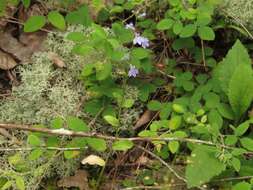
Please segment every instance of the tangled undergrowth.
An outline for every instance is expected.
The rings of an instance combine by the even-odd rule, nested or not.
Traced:
[[[20,84],[13,86],[11,95],[0,101],[0,128],[17,130],[11,132],[17,138],[12,141],[0,138],[0,189],[49,189],[56,186],[59,179],[73,179],[64,177],[72,176],[80,169],[89,173],[86,177],[84,186],[70,180],[65,183],[65,188],[78,187],[82,189],[171,189],[241,189],[250,190],[253,185],[252,157],[253,153],[252,124],[253,75],[251,55],[252,35],[246,26],[251,26],[251,15],[249,9],[252,5],[251,1],[227,1],[222,3],[218,0],[171,0],[167,1],[137,0],[117,0],[109,4],[94,0],[88,5],[76,0],[77,6],[74,11],[67,2],[64,9],[58,7],[60,11],[49,10],[48,14],[32,16],[24,23],[24,32],[33,32],[37,30],[45,30],[49,33],[43,51],[34,55],[29,63],[17,67],[15,71],[20,78]],[[228,31],[223,12],[219,12],[220,7],[231,19],[236,18],[235,25],[231,24]],[[20,1],[19,5],[27,8],[38,2]],[[50,25],[62,31],[50,31],[42,27]],[[96,18],[88,12],[93,8],[97,14]],[[217,45],[226,46],[222,52]]]

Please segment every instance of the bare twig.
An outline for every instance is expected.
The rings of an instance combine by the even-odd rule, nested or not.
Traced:
[[[171,166],[158,156],[153,153],[150,151],[141,146],[137,146],[137,147],[145,152],[154,158],[158,160],[172,172],[170,173],[172,173],[179,179],[185,182],[187,182],[187,180],[178,174]]]

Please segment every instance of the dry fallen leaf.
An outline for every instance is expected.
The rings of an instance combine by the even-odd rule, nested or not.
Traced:
[[[73,187],[77,187],[81,190],[89,190],[88,183],[88,175],[86,171],[84,170],[77,170],[74,176],[65,177],[57,182],[57,186],[59,187],[68,188]]]
[[[49,58],[57,67],[62,68],[66,67],[66,66],[61,57],[55,53],[53,52],[49,52],[48,55]]]
[[[0,51],[0,69],[4,70],[8,70],[14,68],[17,64],[17,62],[8,54],[4,52]]]
[[[139,119],[136,123],[134,127],[134,129],[137,129],[143,125],[149,122],[150,120],[151,122],[151,120],[155,114],[153,111],[147,110],[146,110]]]
[[[100,157],[95,155],[89,155],[89,156],[83,159],[81,163],[84,164],[96,165],[103,166],[105,165],[105,161]]]

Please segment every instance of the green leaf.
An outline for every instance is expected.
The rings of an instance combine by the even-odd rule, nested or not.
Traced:
[[[86,44],[77,44],[73,47],[72,52],[78,55],[86,55],[92,52],[93,50],[94,52],[94,48]],[[93,64],[89,64],[87,65],[91,65]]]
[[[48,18],[49,22],[54,26],[59,29],[61,30],[65,30],[66,29],[66,25],[64,17],[57,11],[51,11],[50,13],[49,11]]]
[[[110,63],[105,63],[97,62],[95,68],[96,66],[96,79],[102,81],[100,80],[104,80],[110,76],[112,71],[112,64]]]
[[[71,117],[68,117],[66,121],[67,121],[67,124],[70,129],[77,132],[79,131],[88,132],[89,130],[88,126],[80,119],[79,118],[70,116]]]
[[[228,90],[230,82],[231,79],[234,74],[236,68],[241,66],[242,65],[246,65],[251,66],[251,60],[248,54],[247,50],[238,39],[232,48],[231,48],[226,56],[226,57],[218,66],[215,73],[217,76],[218,81],[219,79],[219,84],[224,92],[227,94],[228,94]]]
[[[222,116],[223,117],[227,119],[233,120],[234,118],[234,114],[231,108],[228,104],[222,103],[220,103],[217,107],[217,109]]]
[[[1,190],[5,190],[10,189],[10,187],[13,185],[13,181],[9,181],[5,183],[1,188]]]
[[[215,39],[215,34],[212,28],[207,26],[202,26],[198,28],[198,33],[199,37],[203,40],[207,40],[210,41]]]
[[[25,8],[28,8],[30,6],[31,0],[22,0],[22,2]]]
[[[133,58],[138,59],[143,59],[148,57],[149,55],[149,54],[148,50],[141,48],[134,48],[134,50],[133,48],[131,53],[133,57]]]
[[[85,26],[90,26],[92,22],[92,20],[90,16],[89,9],[87,5],[84,5],[81,7],[76,11],[75,11],[68,13],[66,17],[66,21],[71,24],[81,24]]]
[[[244,121],[246,122],[241,123],[235,130],[234,132],[236,136],[241,136],[247,131],[250,126],[250,122],[248,121]]]
[[[28,159],[32,161],[35,160],[37,160],[39,157],[40,159],[40,157],[43,153],[44,152],[40,149],[36,149],[32,151],[29,155]]]
[[[170,19],[162,19],[157,25],[157,29],[160,30],[166,30],[170,29],[173,25],[174,24],[174,20]]]
[[[21,177],[16,177],[15,181],[16,179],[16,187],[20,190],[25,190],[25,183],[23,178]]]
[[[37,136],[33,134],[30,134],[28,137],[27,141],[30,145],[35,146],[41,146],[42,143],[41,142],[40,138]]]
[[[181,39],[182,38],[185,38],[192,37],[195,33],[197,29],[197,26],[194,24],[189,24],[185,26],[184,26],[180,34]]]
[[[178,21],[174,23],[173,28],[173,32],[178,35],[179,33],[180,35],[181,30],[182,32],[183,26],[183,25],[181,21]]]
[[[242,64],[241,63],[240,67],[237,67],[234,72],[229,83],[228,92],[228,94],[229,102],[231,106],[236,118],[238,119],[246,112],[252,101],[253,93],[253,74],[252,69],[250,65]]]
[[[242,182],[237,183],[235,186],[233,186],[232,190],[251,190],[251,184],[248,183],[244,181]]]
[[[76,42],[81,42],[85,40],[86,38],[83,33],[79,32],[70,32],[67,36],[66,38],[69,40]]]
[[[118,119],[116,117],[109,115],[105,115],[104,118],[108,123],[114,127],[118,127],[120,123]]]
[[[159,101],[155,100],[151,100],[148,104],[147,106],[149,110],[156,111],[160,110],[162,107],[162,105]]]
[[[54,119],[53,119],[50,124],[51,128],[56,129],[64,128],[63,127],[64,122],[62,118],[58,117]]]
[[[134,39],[134,35],[133,31],[129,30],[131,29],[127,29],[121,24],[117,23],[113,23],[112,25],[112,29],[120,42],[124,43],[128,43],[130,42]]]
[[[132,141],[125,140],[121,140],[119,141],[115,141],[112,146],[113,150],[120,151],[125,151],[132,148],[134,144],[133,143]]]
[[[208,120],[211,125],[217,125],[220,129],[223,125],[223,120],[221,116],[217,110],[215,109],[211,109],[211,110],[208,114]]]
[[[31,16],[24,24],[24,32],[34,32],[40,30],[46,23],[46,18],[43,16]]]
[[[219,175],[221,172],[225,170],[225,165],[217,159],[215,151],[207,147],[201,146],[199,146],[192,151],[191,157],[188,158],[188,163],[189,163],[186,168],[186,176],[187,184],[188,188],[196,187],[201,185],[207,182],[212,178],[215,176]]]
[[[89,146],[93,148],[94,150],[102,152],[106,150],[107,146],[106,145],[106,141],[102,139],[94,138],[87,138],[87,142]]]
[[[240,171],[241,163],[239,159],[234,157],[233,157],[231,161],[231,163],[235,170],[238,172]]]
[[[245,138],[240,139],[240,141],[243,147],[251,151],[253,151],[253,140],[250,138],[245,137]]]
[[[169,150],[170,150],[172,154],[173,152],[173,154],[177,152],[179,148],[180,145],[178,141],[172,141],[168,143]]]
[[[231,145],[229,146],[234,145],[235,145],[238,139],[235,135],[227,135],[226,139],[225,140],[225,144],[227,145]]]
[[[182,121],[182,117],[180,116],[173,116],[169,121],[169,127],[171,130],[175,130],[179,128],[181,125]]]
[[[196,22],[198,26],[205,26],[209,24],[212,20],[211,16],[209,15],[211,14],[201,12],[201,14],[200,12],[197,16],[197,22]]]
[[[138,136],[143,137],[156,137],[157,136],[157,132],[156,131],[145,130],[141,131],[138,135]]]

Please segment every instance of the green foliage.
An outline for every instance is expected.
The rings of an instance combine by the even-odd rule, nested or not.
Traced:
[[[204,183],[209,181],[212,177],[216,176],[221,173],[225,169],[225,165],[221,162],[215,157],[215,151],[209,148],[205,147],[197,147],[192,151],[191,155],[188,159],[189,164],[187,165],[186,172],[186,178],[188,182],[187,184],[189,188],[198,186]]]

